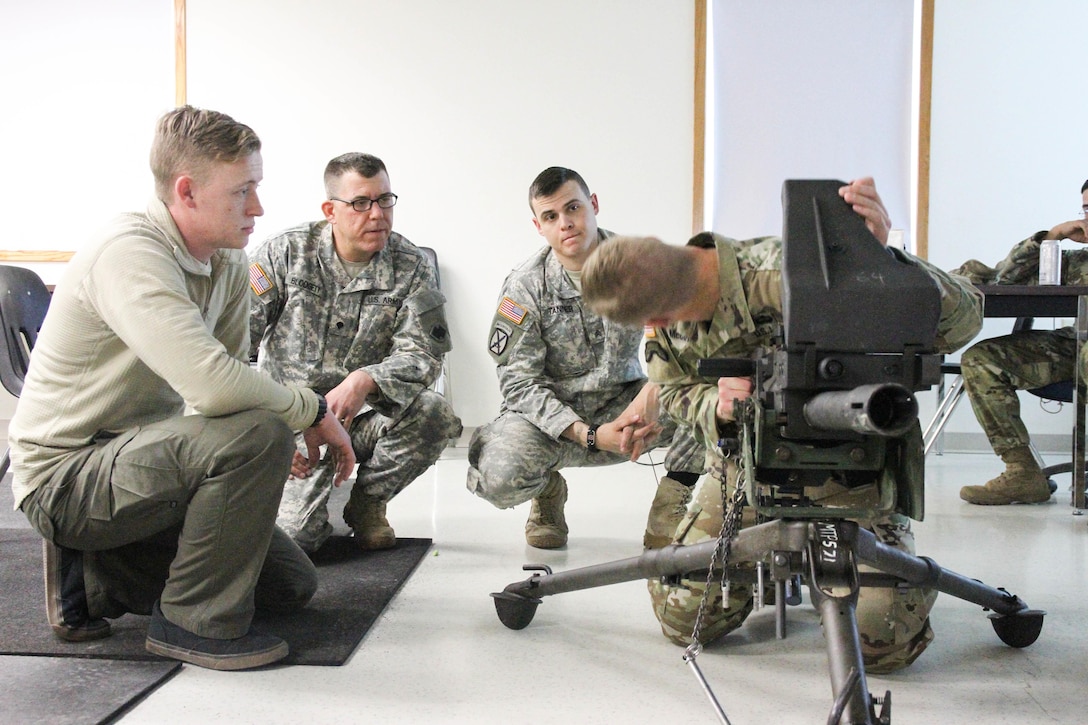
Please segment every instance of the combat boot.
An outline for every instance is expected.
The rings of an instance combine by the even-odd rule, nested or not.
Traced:
[[[386,502],[374,496],[353,493],[345,512],[345,521],[353,531],[353,540],[358,548],[365,550],[376,550],[393,548],[396,543],[396,536],[386,517]]]
[[[525,526],[526,541],[532,547],[544,549],[553,549],[563,547],[567,542],[568,527],[565,520],[564,509],[568,491],[564,478],[557,472],[551,472],[549,476],[549,481],[538,497],[533,499],[530,516]]]
[[[969,503],[979,505],[1006,505],[1016,503],[1038,503],[1048,501],[1051,496],[1050,486],[1045,475],[1027,447],[1019,447],[1001,454],[1001,458],[1006,464],[1006,470],[998,476],[982,486],[966,486],[961,488],[960,497]]]
[[[692,497],[692,487],[684,485],[665,475],[660,481],[649,512],[643,543],[645,549],[655,549],[662,548],[672,543],[677,528],[687,511],[687,507]]]

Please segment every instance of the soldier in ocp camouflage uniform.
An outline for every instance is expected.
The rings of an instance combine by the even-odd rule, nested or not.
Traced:
[[[343,515],[357,545],[365,550],[394,547],[396,539],[385,513],[387,502],[434,463],[451,438],[461,435],[461,423],[444,397],[428,389],[440,373],[442,356],[451,349],[442,296],[431,264],[413,244],[392,230],[394,196],[383,161],[369,154],[349,153],[329,161],[325,173],[326,201],[321,205],[326,220],[291,228],[265,241],[251,253],[250,279],[253,292],[250,325],[252,353],[260,349],[260,367],[281,382],[311,387],[327,396],[329,411],[348,429],[360,468]],[[277,523],[308,552],[316,551],[333,533],[326,509],[332,483],[330,461],[324,461],[310,472],[296,457],[295,477],[285,485]]]
[[[867,672],[874,674],[890,672],[912,663],[934,638],[927,616],[938,594],[935,589],[862,588],[857,610],[858,627]],[[722,524],[722,505],[721,482],[724,464],[728,495],[732,496],[738,473],[734,462],[714,453],[715,464],[710,465],[707,481],[699,490],[675,536],[676,543],[688,545],[718,539]],[[666,586],[656,579],[647,581],[654,610],[666,638],[683,647],[690,644],[700,601],[706,588],[706,580],[685,580],[678,586]],[[753,610],[752,586],[745,584],[731,583],[726,606],[722,604],[723,593],[719,583],[711,586],[706,610],[715,613],[705,619],[700,635],[701,642],[710,642],[738,628]],[[914,537],[907,517],[894,514],[874,519],[858,519],[857,524],[875,533],[881,543],[915,554]],[[872,504],[871,489],[860,488],[845,490],[829,482],[827,496],[814,496],[822,505],[860,507]],[[744,508],[742,526],[754,525],[754,509]],[[859,572],[875,572],[870,566],[858,565]],[[764,595],[773,599],[773,589],[769,585]]]
[[[972,485],[961,488],[960,497],[971,504],[998,505],[1049,501],[1051,493],[1047,479],[1030,448],[1030,438],[1021,417],[1018,390],[1035,389],[1055,382],[1072,380],[1078,355],[1074,328],[1066,327],[1055,330],[1027,330],[981,341],[964,352],[960,361],[964,386],[976,416],[995,452],[1005,463],[1007,469],[984,485]],[[955,271],[966,276],[977,284],[1034,284],[1038,283],[1040,242],[1045,239],[1068,239],[1082,244],[1088,242],[1088,224],[1084,219],[1062,222],[1049,230],[1042,230],[1016,245],[996,267],[991,268],[976,260],[970,260]],[[1088,284],[1088,250],[1069,250],[1062,253],[1062,283],[1072,285]],[[1080,350],[1081,380],[1088,371],[1088,352]],[[1083,208],[1088,212],[1088,184],[1087,180],[1081,188]]]
[[[732,402],[750,394],[750,381],[726,378],[717,381],[697,375],[699,358],[749,357],[755,349],[773,345],[773,333],[782,321],[781,240],[773,236],[740,242],[706,232],[693,238],[686,247],[670,247],[652,239],[617,239],[604,245],[588,260],[583,280],[587,303],[596,311],[620,321],[649,323],[657,327],[646,348],[651,380],[662,384],[661,403],[665,411],[693,423],[695,435],[718,460],[674,536],[678,544],[693,544],[718,538],[722,523],[721,477],[725,475],[729,496],[736,484],[737,468],[730,463],[725,466],[716,444],[722,432],[732,426]],[[857,621],[865,664],[869,672],[886,672],[906,666],[921,654],[933,636],[927,617],[937,592],[921,588],[898,590],[866,587],[858,594]],[[924,268],[941,290],[941,316],[936,341],[940,351],[950,351],[968,342],[982,326],[981,296],[970,284],[899,250],[889,250],[900,262]],[[673,587],[652,579],[648,584],[655,613],[667,638],[679,644],[689,644],[706,581],[685,580]],[[752,608],[752,593],[749,586],[733,585],[723,606],[720,584],[713,583],[700,637],[704,644],[740,626]],[[886,244],[890,223],[871,179],[861,179],[843,188],[839,193],[860,213],[875,236]],[[895,514],[858,522],[890,545],[913,554],[913,538],[907,517]],[[843,505],[844,499],[861,506],[874,503],[874,485],[845,489],[831,482],[819,496],[824,504]],[[920,428],[916,426],[910,435],[919,439],[913,467],[920,470]]]
[[[641,444],[622,451],[625,428],[636,436],[651,429],[654,386],[648,386],[637,356],[643,330],[614,324],[583,308],[578,281],[583,260],[609,232],[596,227],[597,200],[579,174],[566,168],[552,167],[539,174],[530,187],[529,200],[536,227],[549,244],[506,277],[489,337],[489,351],[496,363],[503,403],[499,418],[477,429],[470,442],[467,486],[473,493],[503,509],[533,500],[526,531],[526,542],[537,548],[557,548],[566,544],[568,531],[563,510],[568,493],[561,468],[617,464],[641,452]],[[671,537],[703,469],[704,450],[685,429],[664,418],[656,445],[671,444],[665,460],[667,475],[661,479],[648,519],[644,545],[664,545]]]

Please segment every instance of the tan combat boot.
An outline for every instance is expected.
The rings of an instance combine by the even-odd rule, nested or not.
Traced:
[[[543,549],[553,549],[563,547],[567,542],[568,527],[565,520],[564,509],[568,491],[564,478],[557,472],[551,472],[549,476],[549,481],[538,497],[533,499],[530,516],[525,526],[526,541],[530,546]]]
[[[393,548],[396,543],[396,536],[386,517],[386,502],[376,497],[364,494],[353,494],[345,513],[345,521],[353,531],[353,539],[357,547],[363,550],[376,550]]]
[[[1006,464],[1006,470],[983,486],[966,486],[961,488],[960,497],[969,503],[979,505],[1006,505],[1016,503],[1038,503],[1047,501],[1052,497],[1047,478],[1027,447],[1019,447],[1001,454],[1001,458]]]
[[[665,475],[660,481],[649,512],[643,543],[645,549],[655,549],[662,548],[672,543],[677,528],[687,511],[687,507],[692,497],[692,487],[686,486]]]

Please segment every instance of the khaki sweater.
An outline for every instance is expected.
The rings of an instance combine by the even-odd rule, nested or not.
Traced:
[[[190,255],[165,204],[154,199],[145,214],[129,213],[116,218],[99,238],[74,255],[56,289],[31,359],[30,368],[8,433],[13,465],[13,490],[16,509],[27,495],[47,481],[56,465],[103,434],[110,435],[184,413],[186,404],[209,418],[259,408],[277,413],[296,431],[307,427],[317,414],[317,396],[311,390],[280,385],[248,365],[249,266],[243,250],[218,250],[207,265]]]

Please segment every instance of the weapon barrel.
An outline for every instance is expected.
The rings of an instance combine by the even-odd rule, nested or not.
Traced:
[[[830,431],[851,431],[888,437],[898,437],[906,433],[918,418],[918,406],[914,395],[904,386],[892,383],[862,385],[851,390],[823,392],[816,395],[803,405],[803,411],[806,422],[815,429]]]

